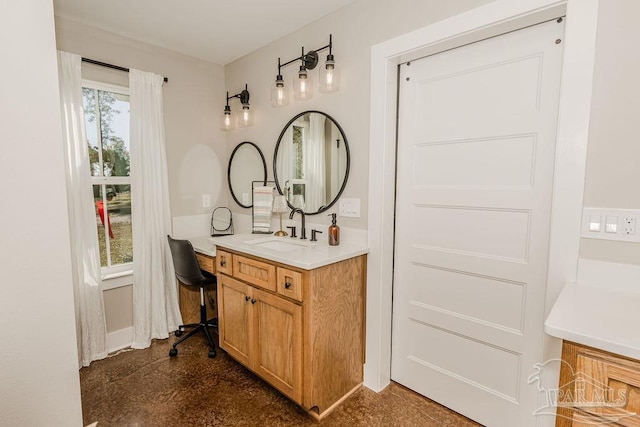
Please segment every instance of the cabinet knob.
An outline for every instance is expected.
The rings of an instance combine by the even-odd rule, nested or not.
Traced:
[[[222,267],[226,267],[226,262],[223,258],[220,262],[220,266]]]
[[[258,301],[256,299],[252,299],[251,302],[253,304],[254,304]]]
[[[248,296],[245,296],[245,301],[249,301],[251,299],[250,296],[246,295]]]
[[[287,289],[291,288],[292,284],[291,283],[287,281],[286,283],[285,281],[285,288]]]

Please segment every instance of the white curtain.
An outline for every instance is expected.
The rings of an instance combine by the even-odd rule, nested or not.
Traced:
[[[312,114],[310,115],[310,125],[308,138],[304,142],[304,167],[306,184],[306,207],[308,212],[316,212],[318,209],[326,204],[325,155],[325,123],[326,117],[321,114]]]
[[[70,229],[70,244],[72,255],[72,273],[74,292],[78,357],[80,366],[88,366],[91,361],[106,357],[106,327],[101,280],[99,249],[87,141],[84,123],[84,116],[82,96],[81,56],[64,52],[58,52],[59,79],[66,174],[67,200]]]
[[[170,331],[176,330],[181,321],[178,303],[177,284],[175,278],[171,256],[166,237],[171,231],[171,222],[169,200],[162,93],[163,76],[131,69],[129,74],[130,90],[130,105],[131,167],[134,281],[133,289],[134,335],[133,348],[147,348],[153,338],[168,338]]]
[[[293,196],[286,193],[286,188],[291,189],[291,180],[293,176],[293,172],[295,163],[295,154],[293,144],[293,127],[289,126],[283,135],[278,148],[277,170],[278,182],[285,196],[289,196],[289,202]]]

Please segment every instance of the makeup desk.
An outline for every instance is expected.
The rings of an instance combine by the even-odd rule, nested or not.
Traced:
[[[185,285],[181,283],[179,285],[179,303],[180,311],[182,316],[183,324],[196,323],[200,321],[200,295],[199,288]],[[216,275],[216,265],[215,261],[216,251],[216,247],[208,240],[210,236],[202,236],[188,239],[192,244],[196,253],[196,257],[201,269]],[[208,289],[205,295],[209,295],[215,302],[215,307],[207,306],[208,318],[217,317],[217,301],[216,292]]]

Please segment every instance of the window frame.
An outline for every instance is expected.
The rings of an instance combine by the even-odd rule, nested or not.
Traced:
[[[101,277],[103,281],[103,290],[116,288],[130,284],[130,278],[133,274],[133,262],[101,267]],[[121,95],[130,96],[130,91],[128,87],[86,79],[82,79],[82,88],[84,88],[115,93]],[[107,177],[103,175],[97,176],[91,175],[91,186],[97,185],[101,186],[106,185],[131,185],[131,176],[113,176]],[[101,191],[103,202],[107,206],[106,193]],[[95,122],[98,129],[98,138],[102,137],[99,123]],[[100,147],[99,154],[100,162],[103,163],[102,154],[102,147]],[[107,254],[107,258],[110,263],[110,250]],[[110,243],[107,239],[107,248]],[[96,95],[96,106],[98,105]],[[100,173],[104,173],[103,168]]]

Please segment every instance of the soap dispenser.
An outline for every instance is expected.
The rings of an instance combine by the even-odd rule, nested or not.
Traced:
[[[334,213],[327,216],[332,216],[332,223],[330,227],[329,225],[328,232],[328,241],[330,246],[335,246],[339,245],[340,241],[340,227],[336,224],[337,220],[337,215],[338,214]]]

